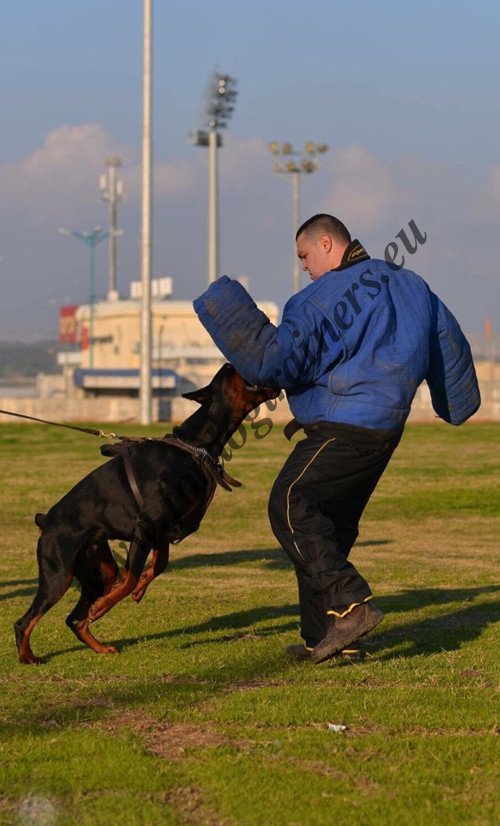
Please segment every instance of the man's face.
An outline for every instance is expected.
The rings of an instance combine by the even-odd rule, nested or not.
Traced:
[[[297,254],[302,264],[302,270],[309,273],[311,280],[315,281],[324,274],[329,271],[332,267],[329,261],[329,257],[328,245],[324,241],[329,237],[325,236],[310,237],[307,233],[302,233],[297,240]]]

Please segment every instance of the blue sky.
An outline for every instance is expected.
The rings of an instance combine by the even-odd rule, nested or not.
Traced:
[[[429,240],[406,263],[425,277],[457,315],[464,329],[481,331],[487,314],[498,331],[500,296],[496,241],[500,224],[499,5],[494,2],[361,0],[357,3],[324,2],[154,0],[154,273],[174,277],[175,298],[192,299],[204,289],[206,274],[206,151],[188,146],[187,132],[199,124],[208,75],[216,67],[239,78],[239,96],[220,156],[221,274],[247,275],[253,296],[283,304],[291,290],[292,252],[291,190],[288,180],[273,174],[268,140],[289,141],[300,150],[306,140],[326,142],[330,148],[317,172],[301,182],[301,219],[321,210],[336,213],[377,257],[412,218]],[[107,154],[121,155],[126,196],[119,209],[119,290],[127,295],[129,281],[139,277],[142,0],[1,0],[0,69],[2,124],[0,146],[0,274],[3,286],[0,313],[0,339],[34,339],[57,334],[57,307],[66,301],[81,302],[88,298],[88,256],[83,243],[57,235],[58,226],[87,229],[107,223],[107,209],[97,189]],[[97,251],[97,294],[106,294],[107,252],[105,243]]]

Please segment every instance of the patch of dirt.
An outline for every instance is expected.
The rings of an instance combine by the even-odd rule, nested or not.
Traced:
[[[181,759],[189,748],[206,748],[227,745],[246,750],[250,744],[236,741],[208,727],[192,723],[175,723],[161,722],[140,712],[132,711],[126,711],[97,724],[109,731],[116,731],[124,726],[130,728],[142,737],[148,750],[157,756],[174,760]]]
[[[190,824],[194,826],[229,826],[233,821],[223,818],[204,803],[202,792],[197,788],[193,786],[180,787],[171,794],[168,799],[169,804],[174,808],[181,823]]]
[[[367,777],[359,776],[354,776],[323,763],[312,760],[297,758],[287,755],[278,755],[265,755],[266,761],[277,762],[283,765],[289,765],[298,768],[303,772],[329,777],[339,782],[347,784],[350,788],[354,788],[361,793],[367,795],[372,795],[378,793],[381,785]]]
[[[186,749],[200,747],[215,747],[229,744],[234,745],[228,737],[202,726],[194,724],[177,723],[175,724],[157,724],[155,730],[147,734],[147,745],[149,750],[157,756],[175,759],[184,756]]]

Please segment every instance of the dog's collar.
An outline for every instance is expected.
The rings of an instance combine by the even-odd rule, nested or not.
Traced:
[[[163,439],[173,445],[189,453],[198,463],[202,469],[206,472],[221,486],[225,489],[231,491],[233,487],[240,487],[242,483],[230,476],[224,469],[223,463],[221,459],[215,460],[210,454],[207,449],[181,438],[177,435],[173,434],[166,434]]]

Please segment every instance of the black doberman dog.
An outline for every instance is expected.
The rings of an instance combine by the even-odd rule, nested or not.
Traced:
[[[14,625],[20,663],[40,663],[30,648],[30,635],[41,617],[61,599],[75,577],[81,583],[81,597],[65,621],[79,639],[97,653],[117,653],[115,646],[101,644],[90,632],[89,626],[130,593],[139,603],[151,581],[167,567],[170,543],[179,541],[197,529],[213,496],[218,481],[226,488],[239,483],[227,476],[218,460],[224,446],[250,411],[265,401],[278,397],[279,389],[248,385],[232,365],[226,364],[218,372],[208,386],[183,395],[201,404],[199,409],[163,439],[130,440],[102,447],[102,453],[114,456],[79,482],[45,514],[37,514],[35,520],[41,530],[37,548],[39,575],[38,591],[28,611]],[[127,558],[121,577],[108,543],[110,539],[130,542]],[[151,550],[153,561],[143,570]]]

